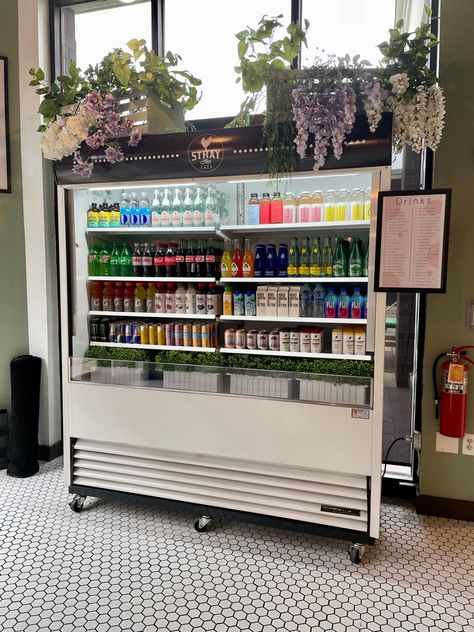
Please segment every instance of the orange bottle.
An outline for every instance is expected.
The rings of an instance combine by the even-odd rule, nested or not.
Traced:
[[[91,311],[102,311],[102,299],[103,293],[102,284],[96,281],[91,284],[90,295],[90,307]]]
[[[220,268],[221,274],[221,278],[227,278],[232,277],[232,267],[233,259],[232,254],[230,248],[230,242],[225,240],[224,245],[224,251],[221,259]]]
[[[244,244],[244,254],[242,262],[242,277],[254,277],[254,262],[250,247],[250,239],[246,238]]]
[[[102,300],[102,311],[114,311],[114,292],[113,283],[109,282],[105,282],[103,291]]]

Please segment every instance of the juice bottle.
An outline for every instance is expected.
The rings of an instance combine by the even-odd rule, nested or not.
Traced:
[[[111,276],[110,263],[110,251],[107,245],[105,243],[101,248],[99,252],[99,258],[100,276]]]
[[[310,220],[312,199],[310,193],[307,191],[303,191],[300,195],[298,201],[298,223],[308,223]]]
[[[355,319],[359,319],[363,318],[364,306],[365,299],[360,293],[360,287],[355,287],[351,298],[350,307],[350,317]]]
[[[123,297],[123,312],[134,312],[134,291],[135,287],[133,282],[126,282],[125,285]]]
[[[327,294],[325,298],[325,309],[324,318],[337,318],[337,297],[334,290],[334,287],[329,287]]]
[[[166,284],[165,303],[165,313],[172,314],[176,313],[176,308],[175,295],[176,291],[173,283]]]
[[[260,203],[258,199],[258,194],[252,193],[250,198],[247,204],[247,212],[246,223],[250,225],[256,225],[260,223]]]
[[[156,291],[156,287],[154,283],[149,283],[146,292],[146,313],[155,313],[155,303]]]
[[[105,282],[104,284],[102,298],[102,311],[114,311],[114,290],[112,282]]]
[[[235,238],[234,243],[234,247],[231,267],[232,277],[242,277],[242,258],[240,244],[239,240]]]
[[[335,251],[333,261],[333,277],[347,277],[347,261],[345,249],[343,242],[343,239],[339,237],[337,240],[336,250]]]
[[[270,215],[271,223],[282,223],[283,219],[283,202],[279,192],[275,192],[272,199],[270,209]]]
[[[92,244],[88,254],[88,276],[100,276],[100,265],[99,252],[97,247],[93,244]]]
[[[337,308],[339,318],[346,318],[346,319],[350,317],[350,298],[347,293],[347,288],[341,286],[340,293],[338,299],[338,310]]]
[[[357,188],[353,188],[351,192],[350,201],[350,220],[355,221],[364,220],[364,195],[361,189]]]
[[[315,190],[312,195],[311,203],[310,222],[319,222],[323,221],[324,209],[324,197],[322,192],[318,190]]]
[[[336,220],[336,197],[335,190],[330,189],[326,193],[325,197],[324,210],[324,221],[328,222],[332,222]]]
[[[223,315],[233,315],[233,290],[231,286],[226,286],[223,296]]]
[[[254,264],[254,277],[264,277],[266,269],[266,248],[265,244],[256,244],[256,250]]]
[[[87,212],[87,227],[90,228],[98,228],[99,226],[99,211],[96,203],[92,203],[88,211]]]
[[[233,276],[232,273],[232,256],[230,248],[230,242],[225,240],[224,245],[224,250],[221,261],[221,278],[229,278]]]
[[[165,187],[161,207],[161,227],[171,227],[171,217],[172,213],[170,195],[169,189]]]
[[[114,285],[114,289],[113,308],[115,312],[124,312],[124,297],[123,282],[116,282]]]
[[[348,221],[350,218],[350,198],[349,193],[347,189],[344,188],[339,191],[337,196],[337,200],[336,221]]]
[[[250,247],[250,239],[246,238],[244,242],[244,254],[242,262],[242,277],[254,277],[254,263],[253,258]]]
[[[349,277],[358,277],[362,276],[363,270],[364,262],[362,254],[361,243],[358,238],[354,238],[352,248],[350,253],[349,262]]]
[[[128,277],[132,276],[132,256],[131,251],[127,244],[124,242],[120,255],[120,276],[124,277]]]
[[[310,267],[309,276],[313,277],[317,277],[321,276],[321,253],[320,240],[319,236],[314,238],[313,243],[311,250],[310,261]]]
[[[296,238],[292,238],[290,242],[290,247],[288,253],[288,266],[287,271],[288,277],[298,277],[299,257],[298,243]]]
[[[196,196],[194,201],[193,220],[193,225],[196,227],[200,227],[204,225],[204,215],[205,207],[203,199],[203,195],[201,187],[197,188]]]
[[[196,290],[192,285],[188,285],[186,292],[185,299],[185,314],[196,314],[196,294],[197,294]]]
[[[207,313],[207,297],[206,284],[202,283],[198,283],[198,289],[196,295],[196,314],[203,315]]]
[[[165,305],[166,297],[166,285],[163,283],[159,283],[157,286],[155,296],[155,300],[154,313],[165,313],[166,309]]]
[[[215,283],[211,283],[208,290],[206,300],[206,314],[217,316],[222,314],[222,295],[219,289]]]
[[[188,186],[185,189],[185,197],[183,203],[183,211],[182,222],[184,227],[190,227],[194,225],[194,210],[193,201],[191,195],[191,190]]]
[[[283,223],[295,223],[297,216],[297,203],[295,197],[292,193],[287,193],[283,200]]]
[[[179,283],[178,284],[175,294],[175,314],[186,314],[186,290],[183,284]]]
[[[260,224],[269,224],[271,219],[271,208],[270,193],[263,193],[262,199],[260,201],[260,205],[259,209],[260,215]]]
[[[102,297],[103,293],[102,284],[96,281],[91,284],[90,293],[90,307],[91,311],[102,311]]]
[[[372,192],[370,187],[365,190],[364,199],[364,219],[366,220],[370,220],[371,218],[371,194]]]
[[[303,237],[301,250],[300,253],[300,259],[298,269],[298,275],[302,277],[308,277],[310,274],[310,266],[311,250],[310,246],[309,237]]]
[[[143,283],[137,283],[135,287],[134,294],[134,311],[137,312],[142,313],[146,312],[146,291]]]

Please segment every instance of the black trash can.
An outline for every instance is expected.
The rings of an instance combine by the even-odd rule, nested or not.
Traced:
[[[10,363],[11,385],[11,413],[9,417],[8,460],[7,474],[14,477],[25,478],[33,475],[39,471],[38,456],[38,434],[39,412],[41,369],[41,358],[29,355],[15,357]]]
[[[8,464],[7,452],[8,438],[8,417],[6,408],[0,408],[0,470],[6,469]]]

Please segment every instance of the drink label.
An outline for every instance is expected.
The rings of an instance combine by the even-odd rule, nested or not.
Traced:
[[[121,297],[114,297],[113,306],[114,304],[114,311],[120,312],[123,311],[124,303],[123,298]]]
[[[130,213],[128,209],[122,209],[120,213],[120,224],[123,226],[129,225],[130,221]]]
[[[321,267],[318,265],[311,265],[310,268],[310,276],[315,277],[319,277],[321,273]]]
[[[89,263],[90,263],[94,262],[97,255],[93,254],[89,254],[88,259]]]
[[[369,200],[365,202],[364,207],[364,219],[366,220],[370,220],[371,218],[371,201]]]
[[[155,312],[158,313],[165,313],[165,304],[164,295],[162,294],[156,294],[155,297]]]
[[[145,266],[152,266],[153,264],[153,260],[151,256],[143,256],[142,259],[142,265]]]
[[[334,263],[333,266],[333,276],[336,277],[343,277],[345,274],[344,266],[342,264]]]
[[[326,302],[325,311],[325,317],[328,318],[336,318],[336,306],[335,304],[330,302]]]
[[[362,266],[359,262],[355,262],[351,264],[350,263],[349,272],[349,276],[352,277],[357,277],[362,276]]]
[[[324,208],[324,218],[326,222],[330,222],[335,221],[336,217],[336,209],[335,205],[331,204],[326,204]]]
[[[208,263],[215,263],[216,259],[215,255],[206,255],[205,258],[205,262]]]
[[[153,313],[155,308],[154,299],[150,298],[147,298],[146,301],[146,309],[147,313]]]
[[[200,314],[206,313],[207,303],[205,294],[201,294],[203,295],[197,295],[196,298],[196,311],[199,315]]]
[[[243,276],[250,276],[251,268],[250,264],[248,262],[244,262],[242,266],[242,270]]]
[[[134,298],[134,306],[135,312],[145,312],[146,308],[146,304],[145,299],[138,298]]]
[[[300,265],[299,270],[299,275],[302,276],[309,276],[310,270],[308,266],[303,264],[304,265]]]
[[[183,214],[183,226],[189,227],[193,226],[193,222],[194,220],[193,216],[193,212],[189,210],[185,210]]]
[[[113,311],[114,307],[113,301],[112,297],[103,297],[102,304],[103,311]]]
[[[293,223],[295,222],[296,210],[296,205],[284,205],[283,208],[283,223]]]
[[[287,270],[288,277],[289,276],[297,276],[298,274],[298,270],[296,266],[292,264],[289,264]]]
[[[121,221],[121,216],[119,211],[117,210],[113,210],[111,211],[110,222],[110,227],[120,227]]]
[[[229,272],[229,269],[227,263],[223,262],[221,262],[221,276],[227,276]]]
[[[195,262],[198,263],[202,263],[206,260],[205,259],[204,255],[196,255],[195,258]]]
[[[160,212],[153,210],[151,214],[151,225],[155,227],[159,227],[161,222]]]
[[[124,297],[124,303],[123,301],[124,311],[129,312],[133,312],[134,310],[134,299],[130,297]]]
[[[238,276],[239,269],[237,263],[233,262],[232,261],[232,266],[231,268],[232,272],[232,276]]]
[[[349,318],[349,309],[346,303],[339,303],[338,314],[339,312],[339,318]]]
[[[132,265],[137,266],[141,266],[142,264],[142,257],[140,256],[132,256]]]
[[[164,227],[169,227],[171,224],[171,216],[169,212],[169,211],[164,210],[161,214],[161,226]]]
[[[336,212],[336,220],[339,221],[345,221],[349,219],[348,214],[349,216],[347,204],[343,203],[344,204],[338,204]]]
[[[108,255],[101,255],[99,259],[100,264],[105,264],[109,263],[110,259],[110,255],[106,254]]]
[[[185,313],[185,298],[186,297],[181,294],[176,294],[175,299],[175,309],[176,313]]]
[[[360,319],[362,317],[361,314],[361,306],[359,302],[357,302],[351,304],[351,317],[356,319]]]
[[[172,226],[176,227],[180,227],[182,224],[182,213],[179,211],[173,211],[172,214],[171,218]]]
[[[351,220],[355,221],[364,219],[364,208],[362,203],[360,202],[352,202],[351,205]]]
[[[206,209],[205,211],[204,218],[205,226],[214,226],[214,211],[211,209]]]
[[[199,227],[203,226],[203,215],[202,211],[198,210],[194,211],[193,219],[193,223],[195,227]]]
[[[101,311],[102,309],[102,302],[100,298],[96,297],[92,297],[91,300],[91,307],[92,311]]]
[[[182,255],[176,255],[175,258],[175,262],[178,263],[183,263],[185,261],[185,257]]]
[[[140,211],[139,217],[139,221],[140,225],[144,226],[148,226],[151,225],[151,209],[149,208],[141,208]]]
[[[139,223],[139,214],[138,209],[134,209],[130,211],[130,216],[129,223],[133,226],[138,225]]]
[[[306,223],[310,221],[311,205],[309,204],[300,204],[298,208],[298,218],[300,223]]]
[[[321,204],[312,204],[311,206],[310,221],[313,222],[320,222],[322,221],[323,213],[323,205]]]
[[[165,266],[174,266],[176,263],[176,257],[173,255],[165,255],[164,260]]]
[[[154,266],[157,267],[161,267],[165,265],[164,260],[165,259],[164,256],[160,255],[155,255],[153,261]]]

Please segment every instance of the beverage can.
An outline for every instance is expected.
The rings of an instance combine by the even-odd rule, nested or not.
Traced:
[[[257,348],[257,330],[249,330],[246,334],[246,345],[247,349],[252,349],[252,350]]]
[[[194,323],[192,326],[192,346],[195,347],[201,347],[201,325],[198,323]]]
[[[268,334],[267,330],[261,330],[258,332],[257,339],[257,345],[258,349],[263,350],[268,350],[269,346],[268,338]]]
[[[124,335],[125,339],[125,343],[129,344],[132,343],[132,330],[131,323],[126,323],[125,326],[125,330]]]
[[[96,342],[100,341],[100,335],[99,320],[97,319],[92,319],[90,325],[90,340]]]
[[[282,351],[289,352],[290,350],[290,334],[289,330],[285,329],[283,329],[279,331],[279,350]]]
[[[204,347],[208,348],[212,346],[211,343],[211,326],[209,325],[202,325],[201,328],[201,346]]]
[[[290,351],[293,352],[299,352],[300,350],[300,332],[297,330],[294,330],[290,331]]]
[[[183,346],[183,324],[181,323],[176,323],[174,326],[174,344],[177,346]]]
[[[245,329],[238,329],[235,334],[235,347],[238,349],[245,349],[246,347],[246,333]]]
[[[161,324],[157,324],[157,344],[163,346],[166,344],[166,332],[165,325]]]
[[[141,324],[139,329],[140,333],[140,338],[141,344],[150,344],[149,339],[149,334],[148,325],[144,324]]]
[[[140,344],[141,342],[140,329],[140,325],[137,323],[132,323],[131,326],[132,343],[135,344]]]
[[[168,346],[174,346],[175,342],[174,337],[174,323],[168,323],[164,326],[165,328],[165,344]]]
[[[225,347],[228,348],[235,348],[235,333],[236,335],[235,329],[226,329],[224,335],[224,339]]]
[[[125,338],[125,323],[123,322],[118,322],[120,323],[116,323],[116,342],[119,343],[123,343],[126,341]]]
[[[311,334],[309,330],[304,330],[300,332],[300,351],[306,353],[310,353],[311,349]]]
[[[116,336],[117,328],[117,324],[115,323],[110,323],[109,327],[108,340],[111,343],[116,343],[117,341],[117,334]]]
[[[157,325],[155,324],[151,324],[149,325],[148,326],[148,336],[149,344],[152,345],[156,345],[157,343]]]
[[[188,323],[184,323],[186,324],[183,324],[183,346],[189,347],[192,346],[192,324]]]
[[[269,349],[275,351],[281,350],[280,349],[280,343],[279,330],[275,329],[270,332],[269,339]]]
[[[99,331],[100,341],[103,342],[107,342],[108,340],[109,328],[109,322],[110,322],[108,318],[102,318],[100,321],[99,327]]]

